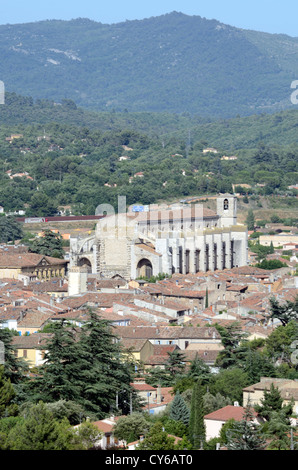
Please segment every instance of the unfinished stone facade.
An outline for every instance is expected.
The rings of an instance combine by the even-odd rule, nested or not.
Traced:
[[[99,274],[103,277],[108,278],[120,276],[126,279],[149,278],[161,273],[170,275],[174,273],[191,273],[213,271],[247,265],[247,228],[243,225],[237,225],[237,214],[236,197],[232,195],[222,195],[217,200],[217,213],[205,208],[200,204],[190,207],[170,208],[145,212],[109,215],[98,222],[95,236],[84,239],[71,239],[70,267],[75,266],[87,267],[90,273]]]

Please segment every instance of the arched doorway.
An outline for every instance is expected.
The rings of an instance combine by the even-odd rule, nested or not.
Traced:
[[[137,275],[138,279],[140,277],[150,278],[153,274],[153,270],[151,262],[147,259],[143,258],[138,262],[137,269]]]
[[[81,258],[78,262],[78,266],[82,267],[87,268],[88,272],[88,273],[92,273],[92,266],[90,260],[87,258]]]

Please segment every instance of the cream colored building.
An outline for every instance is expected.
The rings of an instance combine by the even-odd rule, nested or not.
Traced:
[[[28,364],[30,368],[34,367],[38,367],[44,363],[44,355],[47,349],[47,342],[50,338],[52,334],[42,333],[37,333],[26,336],[14,336],[12,343],[15,348],[17,353],[17,357],[25,360]]]
[[[294,400],[293,413],[298,414],[298,380],[293,380],[277,378],[270,378],[262,377],[259,383],[257,383],[243,389],[243,407],[247,406],[248,402],[253,406],[256,404],[260,404],[264,396],[264,391],[270,391],[271,384],[278,389],[283,400],[283,404],[285,405],[290,403],[292,399]]]
[[[245,412],[245,407],[241,407],[236,401],[233,405],[228,405],[207,415],[204,416],[204,420],[206,432],[206,439],[207,441],[211,439],[219,437],[222,426],[228,421],[233,419],[237,422],[241,422],[244,418]],[[256,415],[255,414],[253,422],[258,423]]]
[[[66,260],[33,253],[21,253],[11,254],[2,252],[0,256],[0,279],[6,278],[9,279],[18,279],[24,275],[29,275],[38,279],[48,279],[52,277],[62,277],[66,274],[66,270],[68,262]]]
[[[259,240],[260,244],[266,246],[270,246],[272,241],[274,248],[281,247],[290,243],[294,244],[298,244],[298,235],[293,235],[286,233],[279,233],[281,234],[271,235],[260,235]]]

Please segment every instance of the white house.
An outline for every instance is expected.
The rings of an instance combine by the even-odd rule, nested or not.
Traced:
[[[245,408],[241,407],[236,401],[233,405],[229,405],[204,416],[204,420],[206,429],[206,439],[207,441],[213,438],[220,437],[220,431],[223,425],[228,421],[232,419],[236,421],[242,421],[244,417],[245,412]],[[256,422],[258,422],[256,417],[258,416],[254,412]]]

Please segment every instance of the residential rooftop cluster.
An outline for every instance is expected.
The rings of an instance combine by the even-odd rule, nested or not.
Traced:
[[[237,321],[249,339],[260,338],[266,339],[280,322],[269,319],[270,298],[274,297],[280,303],[294,300],[297,294],[298,277],[292,276],[287,268],[270,271],[250,266],[244,266],[221,271],[192,274],[175,274],[170,278],[151,283],[139,280],[128,281],[121,278],[115,279],[103,279],[98,275],[88,274],[85,291],[75,295],[69,295],[69,282],[73,282],[66,276],[46,279],[23,274],[19,275],[19,279],[2,278],[0,284],[0,319],[2,326],[17,331],[20,336],[15,338],[15,345],[21,349],[20,354],[25,354],[26,344],[30,345],[35,344],[33,338],[42,336],[41,332],[48,323],[63,319],[80,326],[86,321],[86,313],[90,308],[96,311],[100,317],[109,321],[122,341],[127,343],[148,367],[163,363],[167,357],[166,349],[154,349],[155,345],[173,345],[184,351],[191,358],[197,350],[203,360],[212,365],[216,359],[216,354],[222,347],[218,334],[214,328],[214,324],[226,326]],[[10,255],[22,260],[31,255],[15,254]],[[32,255],[39,257],[39,261],[48,258],[41,255]],[[148,341],[153,347],[144,347]],[[39,365],[37,358],[32,365]]]

